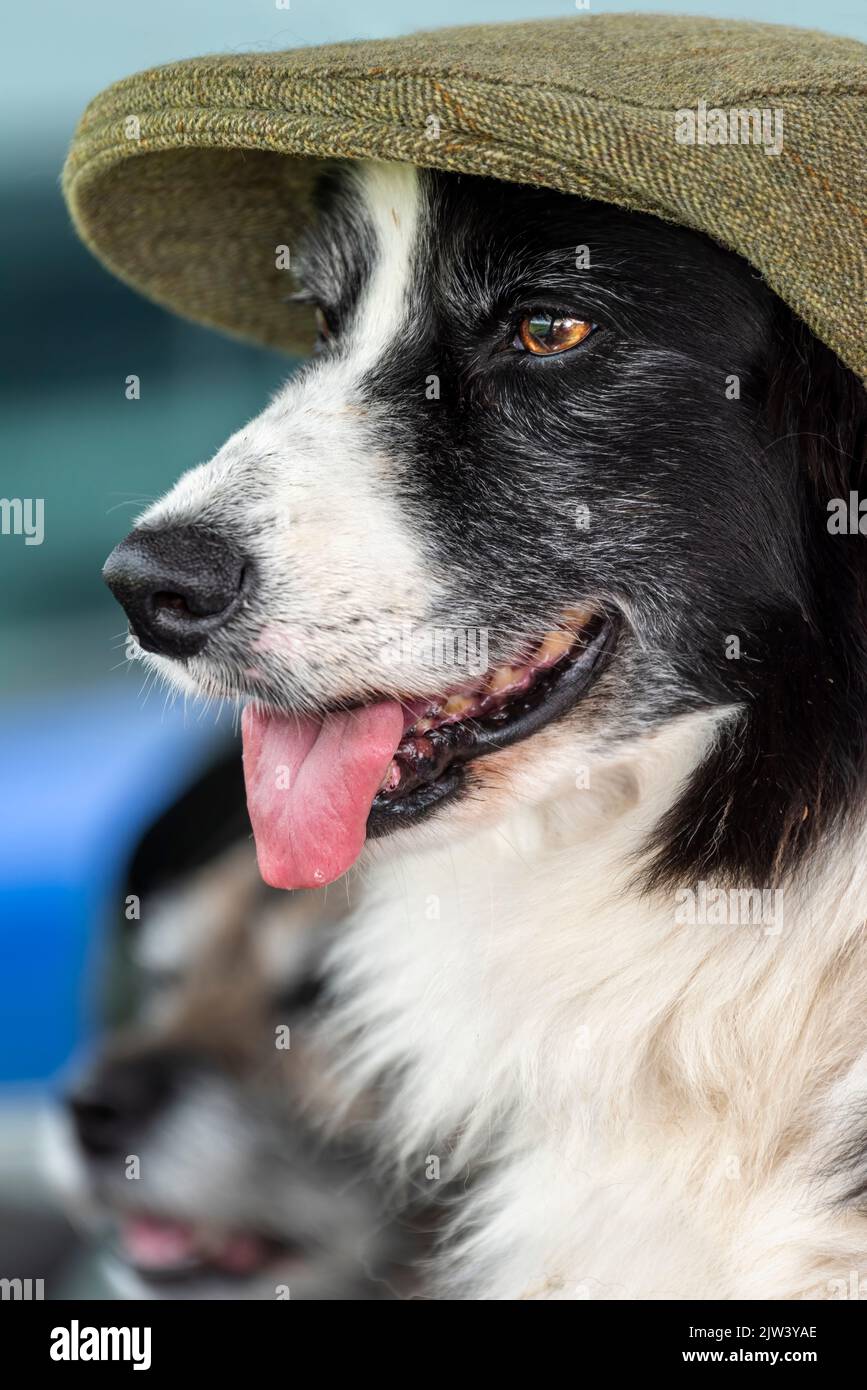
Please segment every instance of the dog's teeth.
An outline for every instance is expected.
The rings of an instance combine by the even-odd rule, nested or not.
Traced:
[[[564,619],[573,634],[587,626],[595,615],[594,609],[588,606],[580,606],[565,610]]]
[[[446,718],[463,717],[475,708],[476,701],[467,695],[455,694],[448,698],[442,708],[441,715]]]
[[[423,715],[406,731],[404,756],[427,758],[433,756],[433,744],[427,736],[446,725],[486,716],[501,717],[500,712],[505,703],[519,692],[531,686],[536,676],[546,668],[554,665],[569,654],[576,642],[576,636],[594,615],[590,607],[576,607],[565,611],[564,620],[568,626],[551,630],[544,635],[532,658],[519,665],[506,664],[496,667],[476,686],[466,686],[447,697],[444,702],[434,702],[426,707]],[[381,783],[380,790],[393,791],[400,785],[402,774],[400,766],[393,761]]]
[[[488,693],[496,694],[515,684],[526,672],[527,667],[515,667],[506,665],[496,668],[491,674],[488,680]]]
[[[398,786],[401,779],[401,769],[396,759],[392,759],[387,769],[379,788],[380,791],[394,791]]]
[[[551,631],[546,634],[534,660],[534,664],[541,665],[552,664],[561,659],[570,649],[574,641],[574,633],[567,630],[559,629]]]

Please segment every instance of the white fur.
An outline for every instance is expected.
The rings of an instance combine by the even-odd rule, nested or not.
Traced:
[[[865,972],[858,951],[865,886],[864,858],[839,845],[816,878],[785,887],[785,925],[778,936],[754,925],[688,926],[676,923],[673,895],[640,898],[627,884],[640,843],[712,739],[717,717],[692,716],[594,766],[589,790],[560,792],[462,840],[379,863],[355,887],[360,899],[334,952],[342,999],[331,1041],[355,1087],[384,1076],[394,1088],[382,1148],[416,1187],[423,1187],[430,1154],[441,1159],[442,1175],[477,1174],[483,1179],[462,1204],[456,1245],[440,1272],[442,1290],[482,1299],[830,1298],[867,1271],[867,1222],[833,1204],[840,1188],[818,1176],[865,1098]],[[848,1105],[828,1105],[834,1085],[849,1088]]]
[[[419,234],[420,200],[416,171],[409,166],[362,164],[357,177],[377,236],[378,257],[340,355],[326,353],[298,379],[291,379],[261,415],[227,441],[211,461],[185,474],[167,496],[148,509],[138,523],[151,527],[213,522],[223,534],[233,535],[233,523],[244,528],[243,546],[252,538],[262,588],[269,590],[269,621],[255,647],[296,701],[316,706],[356,697],[361,689],[385,689],[395,676],[394,669],[383,671],[382,652],[389,630],[402,624],[423,625],[436,610],[441,583],[423,555],[416,522],[401,510],[393,482],[393,461],[377,445],[376,418],[359,399],[359,384],[412,313],[409,297],[413,255]],[[215,680],[206,662],[193,660],[186,675],[164,657],[147,655],[147,665],[188,691],[227,695],[238,690]]]

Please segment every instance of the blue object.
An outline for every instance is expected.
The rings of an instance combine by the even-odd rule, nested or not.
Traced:
[[[165,708],[163,695],[143,702],[138,690],[114,684],[37,700],[3,702],[0,741],[3,792],[0,807],[0,1083],[47,1083],[95,1030],[96,1010],[87,989],[103,942],[103,928],[122,911],[123,876],[135,844],[148,824],[182,792],[227,736],[228,720],[204,716],[196,703]]]

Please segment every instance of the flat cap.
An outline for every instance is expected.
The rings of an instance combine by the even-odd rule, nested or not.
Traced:
[[[94,253],[123,280],[182,315],[291,352],[307,352],[313,337],[309,308],[287,303],[286,263],[308,218],[315,176],[324,160],[376,158],[558,189],[649,213],[703,232],[750,261],[776,293],[862,378],[867,378],[867,341],[864,330],[867,273],[867,45],[792,27],[688,17],[607,14],[531,22],[451,28],[401,37],[276,52],[204,57],[159,67],[121,81],[93,100],[81,120],[64,170],[64,189],[77,230]]]

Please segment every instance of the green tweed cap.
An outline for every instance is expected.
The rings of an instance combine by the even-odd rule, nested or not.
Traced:
[[[700,230],[750,261],[777,294],[858,374],[867,379],[867,272],[867,45],[792,27],[687,17],[610,14],[437,30],[385,41],[362,41],[280,52],[202,57],[149,70],[111,86],[89,105],[76,132],[64,172],[64,190],[77,230],[94,253],[123,280],[182,315],[291,352],[307,352],[314,336],[309,309],[289,303],[286,269],[309,211],[312,187],[322,160],[374,158],[540,185],[642,211]]]

